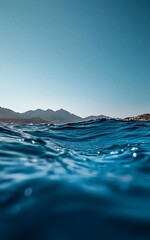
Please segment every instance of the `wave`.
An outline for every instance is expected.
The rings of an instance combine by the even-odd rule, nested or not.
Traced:
[[[50,239],[59,240],[102,239],[150,239],[150,232],[149,228],[150,224],[150,122],[128,122],[108,120],[96,120],[83,123],[68,124],[62,125],[11,125],[7,124],[0,127],[0,220],[0,239],[10,240],[26,240],[33,239],[46,240]]]

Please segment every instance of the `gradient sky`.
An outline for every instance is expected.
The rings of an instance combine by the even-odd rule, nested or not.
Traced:
[[[62,108],[81,116],[85,116],[93,114],[103,114],[111,116],[120,117],[150,112],[150,0],[0,0],[0,106],[10,108],[14,110],[22,112],[31,109],[41,108],[45,109],[49,108],[55,110]]]

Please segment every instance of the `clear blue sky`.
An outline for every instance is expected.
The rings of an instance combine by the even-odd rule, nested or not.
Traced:
[[[14,110],[22,112],[29,109],[43,108],[44,109],[50,108],[54,110],[62,108],[79,115],[84,116],[92,114],[102,114],[120,117],[150,112],[150,0],[0,0],[0,106],[10,108]]]

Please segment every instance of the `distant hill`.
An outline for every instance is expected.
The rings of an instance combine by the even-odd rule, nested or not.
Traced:
[[[7,119],[12,119],[21,118],[21,115],[20,114],[15,112],[11,110],[6,108],[1,108],[0,106],[0,118]]]
[[[63,109],[62,109],[55,111],[54,111],[50,109],[44,110],[40,109],[34,110],[30,110],[26,112],[22,113],[16,113],[16,112],[9,109],[4,108],[0,108],[0,122],[9,122],[26,123],[24,122],[33,123],[39,123],[48,122],[58,124],[66,123],[77,122],[83,121],[83,118],[82,118]]]
[[[104,115],[100,115],[96,116],[92,115],[84,118],[81,117],[71,113],[63,109],[62,109],[55,111],[54,111],[50,109],[44,110],[40,109],[34,110],[30,110],[26,112],[22,113],[19,113],[6,108],[1,108],[0,106],[0,123],[3,122],[12,122],[20,124],[31,123],[35,124],[44,123],[50,123],[57,124],[70,123],[87,121],[91,120],[102,119],[112,119],[109,117]],[[144,115],[139,115],[134,117],[130,117],[122,119],[122,120],[127,121],[135,120],[142,121],[150,121],[150,114],[142,114]]]
[[[89,116],[85,118],[82,119],[85,121],[93,120],[100,119],[110,119],[110,117],[104,115],[100,115],[96,116],[93,115]]]
[[[51,109],[45,110],[38,109],[34,111],[31,111],[31,110],[21,114],[21,117],[28,119],[29,118],[41,118],[45,120],[52,121],[50,122],[61,124],[59,123],[76,122],[82,121],[82,118],[63,109],[61,109],[57,111],[49,110]]]
[[[21,117],[24,118],[28,119],[31,118],[37,118],[48,119],[48,121],[51,117],[53,120],[53,116],[55,112],[49,109],[47,110],[38,109],[36,110],[30,110],[21,114]]]
[[[150,121],[150,114],[146,113],[148,114],[144,114],[133,117],[128,117],[123,120],[130,121]]]

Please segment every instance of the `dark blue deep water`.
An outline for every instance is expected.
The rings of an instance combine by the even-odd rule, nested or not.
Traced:
[[[98,240],[116,239],[123,240],[144,240],[150,239],[150,122],[125,122],[109,120],[107,121],[98,120],[85,123],[61,125],[60,126],[38,125],[4,125],[0,127],[0,240]]]

